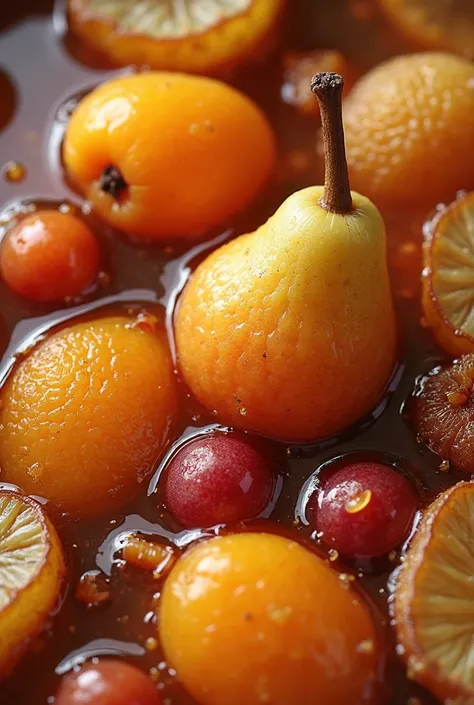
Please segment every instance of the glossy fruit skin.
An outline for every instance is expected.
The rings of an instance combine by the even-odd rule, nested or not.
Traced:
[[[188,528],[208,527],[216,524],[242,521],[256,517],[269,505],[274,487],[275,477],[265,457],[249,442],[234,435],[217,433],[193,440],[178,451],[165,471],[165,498],[167,506],[183,527]]]
[[[45,539],[45,547],[43,561],[36,574],[23,588],[15,592],[10,583],[3,587],[13,598],[6,606],[3,599],[0,611],[0,679],[8,675],[25,654],[33,641],[44,629],[60,602],[67,572],[63,549],[56,530],[40,504],[32,498],[20,495],[22,504],[33,509],[42,525],[42,534]],[[2,490],[0,498],[6,501],[10,498],[17,499],[17,493]],[[4,553],[4,565],[8,566],[8,549]],[[27,527],[23,526],[23,530],[26,536]],[[8,523],[4,516],[1,521]],[[15,513],[10,511],[10,519]]]
[[[0,414],[0,462],[3,480],[17,484],[27,493],[46,497],[63,510],[76,515],[101,514],[118,508],[139,492],[143,481],[153,470],[168,441],[177,406],[173,369],[164,334],[133,327],[134,319],[118,316],[77,323],[55,333],[39,344],[15,369],[0,392],[1,409]]]
[[[46,210],[24,217],[7,235],[0,249],[0,271],[3,278],[11,289],[28,300],[41,303],[56,302],[80,295],[96,281],[99,273],[100,259],[99,247],[95,236],[83,221],[72,215],[52,210]]]
[[[315,527],[326,545],[349,557],[358,558],[375,558],[386,554],[399,546],[407,539],[414,522],[417,506],[416,493],[406,478],[388,466],[373,462],[351,464],[338,470],[327,481],[322,480],[322,484],[315,513]]]
[[[177,562],[164,586],[159,614],[161,638],[167,660],[173,665],[186,689],[203,705],[259,705],[264,701],[277,705],[313,704],[338,705],[373,703],[380,656],[374,627],[367,609],[353,590],[342,582],[326,563],[294,541],[272,534],[245,533],[211,539],[194,547]],[[369,642],[373,648],[366,651],[359,645]]]
[[[378,203],[395,203],[433,207],[440,201],[451,200],[459,189],[468,189],[474,185],[474,168],[473,163],[474,125],[470,117],[474,109],[474,63],[450,54],[426,52],[392,58],[364,75],[356,84],[345,102],[344,123],[348,164],[352,187]]]
[[[212,253],[196,270],[185,288],[177,310],[175,328],[179,362],[184,377],[194,394],[207,409],[217,411],[220,422],[286,441],[312,441],[333,435],[368,413],[379,401],[395,365],[396,347],[396,327],[386,263],[385,229],[380,214],[366,198],[353,192],[354,213],[348,218],[328,212],[318,204],[324,193],[322,187],[310,187],[290,196],[264,226],[253,233],[240,237]]]
[[[221,82],[201,77],[161,72],[149,72],[113,79],[93,90],[79,105],[72,115],[64,140],[63,159],[69,176],[87,197],[105,221],[137,237],[169,240],[173,238],[202,239],[213,226],[221,225],[251,202],[258,194],[272,173],[276,154],[273,131],[261,110],[247,97]],[[99,180],[104,169],[111,165],[118,169],[128,185],[118,201],[100,188]]]
[[[472,431],[474,423],[474,402],[473,391],[474,369],[474,353],[462,357],[452,365],[441,369],[435,369],[424,381],[420,390],[414,400],[414,420],[419,439],[442,458],[453,464],[457,469],[474,474],[474,451],[472,441]]]
[[[213,75],[226,75],[241,66],[260,58],[273,44],[282,18],[285,2],[281,0],[254,0],[247,11],[219,22],[205,31],[191,33],[187,36],[155,38],[142,34],[122,31],[112,22],[96,16],[90,12],[89,3],[84,0],[68,0],[70,25],[75,33],[90,45],[102,52],[118,65],[143,65],[154,69]]]
[[[64,677],[61,683],[55,699],[56,705],[162,705],[162,699],[154,684],[143,671],[133,666],[115,659],[105,659],[96,664],[87,664],[78,672],[71,672]]]

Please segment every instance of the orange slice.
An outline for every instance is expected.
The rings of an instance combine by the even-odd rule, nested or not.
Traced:
[[[426,512],[407,554],[399,576],[395,594],[395,614],[398,638],[404,651],[410,677],[422,684],[443,702],[450,700],[465,704],[474,702],[474,650],[472,636],[474,632],[474,483],[461,482],[440,495]]]
[[[68,14],[70,26],[74,33],[94,48],[100,51],[118,65],[145,65],[151,68],[208,74],[219,74],[237,67],[261,56],[272,43],[279,25],[285,0],[68,0]]]
[[[424,255],[423,286],[423,306],[425,319],[438,342],[445,351],[454,356],[474,351],[474,191],[455,201],[440,212],[428,227],[423,250]]]
[[[379,0],[381,6],[395,26],[409,39],[417,44],[419,48],[445,50],[463,55],[471,59],[474,55],[474,4],[469,0]]]
[[[39,503],[30,498],[14,492],[0,490],[0,677],[8,673],[23,655],[32,639],[41,632],[59,600],[65,573],[65,567],[61,544],[56,532]]]

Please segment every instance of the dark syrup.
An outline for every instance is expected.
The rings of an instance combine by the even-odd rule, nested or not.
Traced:
[[[126,238],[99,222],[64,181],[59,149],[67,119],[78,98],[95,85],[118,72],[67,36],[62,5],[42,0],[31,0],[2,7],[0,48],[0,167],[14,161],[27,167],[23,181],[16,183],[1,178],[0,195],[4,231],[13,216],[26,208],[65,204],[73,205],[99,234],[104,257],[104,275],[101,286],[84,299],[57,310],[31,306],[12,295],[0,281],[0,379],[10,372],[19,355],[49,331],[79,316],[93,316],[96,311],[151,310],[166,324],[172,348],[172,312],[178,296],[192,268],[211,247],[264,221],[291,191],[322,180],[322,165],[317,155],[315,125],[298,117],[278,99],[280,78],[277,63],[250,78],[240,77],[237,83],[266,108],[279,135],[282,159],[278,180],[258,204],[207,243],[186,251],[184,244],[147,247]],[[216,527],[207,531],[181,532],[162,505],[157,482],[163,461],[140,497],[120,514],[78,524],[47,506],[67,548],[70,567],[70,587],[51,626],[10,678],[0,684],[0,705],[45,705],[52,702],[60,676],[90,657],[118,654],[143,668],[159,680],[169,705],[193,705],[194,701],[183,692],[153,641],[157,631],[152,599],[157,599],[161,585],[150,576],[123,564],[119,553],[127,534],[138,531],[182,548],[200,537],[240,527]],[[420,492],[421,506],[458,478],[439,470],[439,459],[418,444],[402,410],[418,378],[443,359],[420,325],[419,286],[421,229],[424,213],[384,213],[388,231],[389,257],[400,326],[400,358],[387,394],[371,415],[339,437],[316,445],[289,446],[270,442],[280,474],[274,509],[264,526],[269,530],[298,535],[322,554],[326,553],[313,534],[307,505],[319,475],[333,460],[349,455],[386,460],[411,475]],[[372,2],[292,0],[286,42],[291,49],[339,48],[361,71],[403,49],[375,14]],[[409,682],[395,652],[389,621],[390,576],[399,559],[360,564],[335,560],[334,567],[342,573],[350,573],[369,596],[387,638],[389,703],[406,703],[410,696],[427,705],[434,702],[426,692]],[[202,410],[181,384],[182,410],[179,435],[168,453],[190,438],[215,428],[218,420]],[[87,608],[73,598],[74,587],[82,573],[99,568],[107,579],[112,599],[103,607]],[[301,170],[294,169],[292,155],[303,152],[307,163]],[[260,528],[263,519],[251,524]]]

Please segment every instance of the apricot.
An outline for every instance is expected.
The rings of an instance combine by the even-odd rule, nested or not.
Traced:
[[[46,338],[17,366],[0,391],[0,461],[2,480],[19,485],[25,492],[45,497],[63,510],[76,515],[90,515],[104,513],[119,507],[138,492],[141,484],[152,471],[167,443],[177,404],[172,365],[164,336],[160,330],[138,325],[124,315],[76,323]]]
[[[394,57],[372,70],[357,82],[345,103],[344,122],[348,163],[352,187],[379,203],[385,202],[432,207],[439,201],[452,198],[458,190],[474,186],[474,123],[471,118],[474,111],[474,64],[467,60],[447,53],[427,53]]]
[[[275,161],[275,142],[272,130],[263,113],[250,99],[224,83],[207,78],[160,72],[151,72],[113,79],[91,92],[74,111],[65,136],[63,152],[65,166],[70,177],[91,202],[96,211],[110,224],[137,237],[170,239],[174,237],[200,239],[214,226],[221,225],[251,202],[257,196],[272,172]]]
[[[276,535],[261,533],[243,533],[230,536],[213,538],[196,546],[179,559],[165,583],[159,608],[160,633],[167,661],[176,669],[178,678],[194,698],[204,705],[287,705],[323,703],[327,705],[355,705],[374,702],[379,656],[375,630],[367,608],[352,589],[318,557],[293,541]]]
[[[34,302],[55,302],[80,295],[96,281],[99,273],[100,254],[98,244],[94,235],[84,222],[74,215],[52,210],[45,210],[25,217],[8,233],[0,251],[0,271],[5,281],[11,289],[20,295]]]

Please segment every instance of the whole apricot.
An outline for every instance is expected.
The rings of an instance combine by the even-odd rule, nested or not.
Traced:
[[[76,216],[52,210],[45,210],[25,217],[8,233],[0,251],[0,272],[10,288],[21,296],[36,302],[55,302],[80,295],[97,280],[99,272],[100,255],[98,243],[93,233],[83,221]]]
[[[61,330],[46,338],[17,366],[0,391],[0,463],[3,481],[17,484],[27,493],[45,497],[63,510],[78,515],[100,514],[119,507],[137,492],[145,478],[151,473],[167,442],[176,408],[176,397],[172,365],[166,343],[160,331],[133,325],[133,319],[118,316],[77,323]]]
[[[114,79],[93,90],[79,105],[72,115],[64,140],[63,155],[68,174],[105,220],[116,227],[138,237],[170,239],[174,237],[201,239],[212,226],[221,225],[255,198],[271,174],[275,161],[275,142],[272,130],[261,110],[243,94],[219,81],[202,77],[161,72],[150,72]]]
[[[230,536],[213,538],[194,547],[177,562],[164,585],[159,613],[161,637],[167,660],[176,669],[178,678],[195,699],[204,705],[259,705],[266,702],[275,705],[314,705],[319,702],[328,705],[357,705],[374,702],[379,657],[375,631],[369,612],[353,590],[319,558],[292,540],[266,533],[243,533]]]
[[[452,198],[458,189],[467,189],[474,186],[474,123],[471,117],[474,111],[474,64],[466,59],[445,53],[421,53],[393,58],[372,70],[358,81],[345,102],[344,122],[348,163],[352,187],[375,201],[433,206],[439,201]]]

